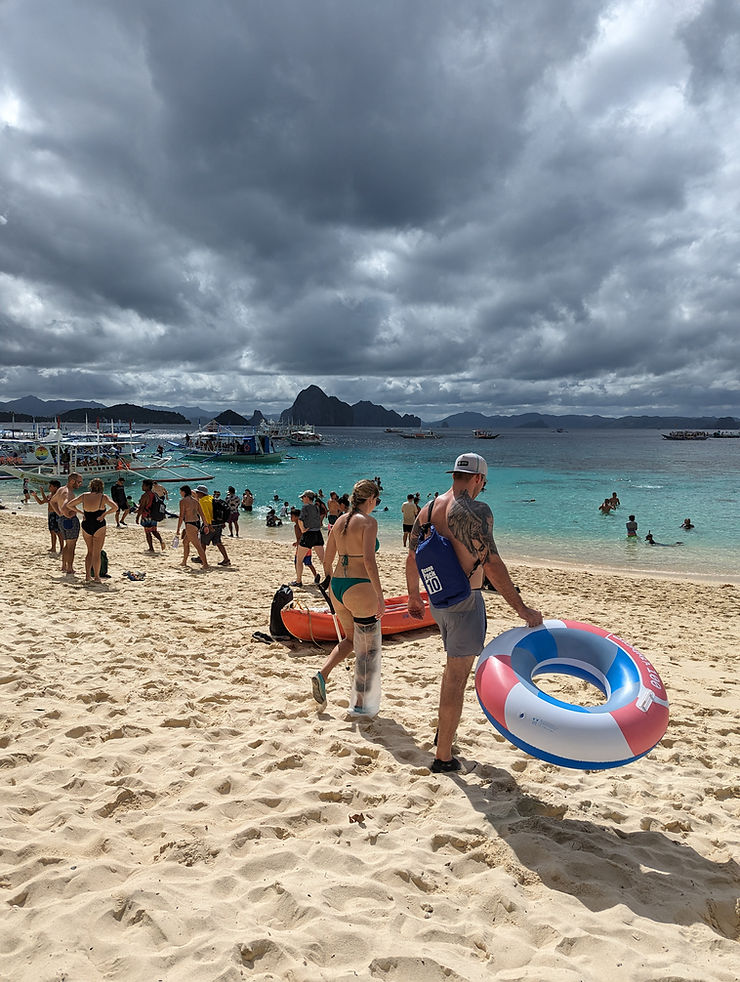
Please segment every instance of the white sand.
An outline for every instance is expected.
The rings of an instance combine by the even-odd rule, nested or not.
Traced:
[[[430,629],[388,640],[384,648],[384,700],[378,719],[360,724],[345,719],[350,676],[340,667],[331,678],[327,710],[317,714],[309,680],[326,653],[309,644],[260,644],[250,636],[266,629],[274,589],[292,578],[289,550],[282,543],[225,539],[235,565],[205,575],[178,570],[179,553],[148,556],[139,528],[108,531],[111,580],[102,589],[63,579],[39,517],[0,512],[5,553],[1,586],[0,688],[1,860],[0,978],[20,982],[279,980],[547,980],[551,982],[737,980],[740,975],[738,677],[740,590],[736,587],[511,566],[524,598],[550,616],[588,621],[610,628],[645,652],[663,676],[671,699],[671,722],[664,742],[645,759],[615,771],[579,772],[540,763],[505,743],[482,716],[471,683],[455,749],[466,767],[462,776],[435,776],[428,771],[443,657],[438,634]],[[402,552],[383,549],[378,563],[389,595],[404,592]],[[496,595],[488,594],[489,638],[519,622]],[[128,569],[147,571],[143,583],[121,578]],[[79,542],[77,567],[83,570],[84,542]]]

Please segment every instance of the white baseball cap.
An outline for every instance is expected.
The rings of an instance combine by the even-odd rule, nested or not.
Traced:
[[[484,458],[478,454],[474,453],[463,453],[457,457],[453,469],[447,472],[448,473],[482,474],[485,478],[487,474],[487,464]]]

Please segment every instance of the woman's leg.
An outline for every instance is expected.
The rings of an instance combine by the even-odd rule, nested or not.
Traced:
[[[104,526],[92,536],[92,552],[91,567],[95,570],[94,581],[98,583],[103,583],[100,574],[101,570],[100,566],[101,558],[101,552],[106,536],[106,530]]]
[[[85,582],[91,582],[91,574],[93,550],[93,543],[94,537],[82,529],[82,532],[87,550],[85,558]]]
[[[382,645],[382,635],[380,622],[377,618],[377,597],[371,583],[360,583],[346,591],[345,600],[352,614],[354,623],[353,645],[355,653],[355,670],[350,699],[350,714],[373,714],[377,712],[380,694],[380,660]]]
[[[296,581],[297,585],[302,585],[302,578],[303,560],[310,550],[306,547],[298,545],[296,551],[296,557],[295,561],[296,571]]]
[[[332,670],[340,663],[349,656],[353,649],[354,624],[352,616],[345,606],[337,600],[332,593],[332,601],[339,621],[342,627],[345,637],[335,645],[320,671],[325,682]]]

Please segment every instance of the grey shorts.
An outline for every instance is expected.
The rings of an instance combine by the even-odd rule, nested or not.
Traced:
[[[61,530],[63,537],[66,541],[76,540],[79,538],[80,526],[79,520],[76,516],[71,518],[63,517],[61,519]]]
[[[221,538],[223,527],[221,524],[212,524],[208,532],[200,531],[200,539],[201,543],[204,547],[210,545],[217,545],[221,543]]]
[[[480,590],[473,590],[468,598],[451,607],[445,608],[430,608],[433,617],[439,628],[448,658],[477,657],[484,648],[487,623],[485,606]]]

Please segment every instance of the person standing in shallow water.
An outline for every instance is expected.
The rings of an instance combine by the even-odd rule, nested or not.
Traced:
[[[354,650],[359,655],[360,649],[380,646],[380,619],[385,609],[385,602],[375,556],[378,545],[377,534],[377,522],[371,513],[380,502],[378,486],[370,480],[363,480],[354,485],[349,513],[339,517],[333,527],[323,560],[325,576],[324,585],[329,583],[333,604],[345,636],[333,649],[321,669],[312,679],[312,689],[315,701],[322,706],[326,701],[326,682],[332,670]],[[336,556],[337,561],[333,570],[332,564]]]
[[[541,612],[526,605],[521,599],[499,554],[492,535],[493,515],[488,505],[477,499],[486,486],[488,464],[479,454],[459,454],[452,469],[452,487],[423,508],[416,518],[410,537],[406,566],[409,614],[422,620],[424,612],[415,553],[423,535],[423,528],[432,522],[438,533],[449,540],[462,570],[469,580],[472,592],[469,597],[447,608],[431,608],[432,615],[439,626],[447,658],[443,673],[440,694],[436,756],[431,766],[432,772],[452,772],[460,770],[460,761],[452,755],[452,743],[462,712],[466,684],[475,659],[484,648],[486,629],[486,611],[480,591],[484,576],[494,585],[498,593],[530,627],[539,626],[543,620]]]
[[[230,537],[234,537],[234,529],[236,533],[236,537],[239,537],[239,519],[240,499],[233,486],[229,486],[224,500],[229,510],[228,524]]]

